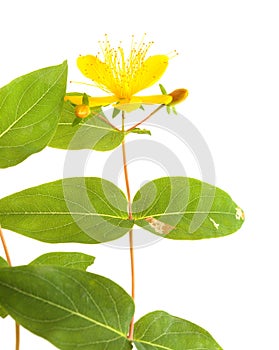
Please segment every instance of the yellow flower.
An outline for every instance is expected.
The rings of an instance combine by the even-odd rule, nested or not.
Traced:
[[[149,87],[156,83],[164,73],[168,65],[169,57],[166,55],[154,55],[146,59],[147,53],[152,43],[144,43],[143,39],[139,45],[133,42],[128,56],[125,56],[124,51],[122,47],[112,48],[106,35],[105,41],[100,42],[101,49],[103,56],[103,61],[97,56],[90,55],[80,56],[77,60],[78,67],[85,76],[93,81],[95,86],[110,94],[110,95],[102,97],[89,97],[89,107],[103,106],[113,104],[116,108],[128,111],[138,108],[142,104],[169,104],[172,100],[172,96],[166,95],[135,96],[136,93]],[[64,100],[68,100],[77,105],[82,104],[82,96],[66,96]]]

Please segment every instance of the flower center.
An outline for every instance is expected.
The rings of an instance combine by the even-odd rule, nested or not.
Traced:
[[[106,81],[106,87],[118,97],[118,98],[123,99],[129,98],[133,95],[135,88],[138,84],[144,72],[144,63],[146,55],[153,42],[144,43],[145,35],[143,36],[142,40],[138,43],[134,41],[134,35],[132,38],[130,52],[126,58],[125,55],[124,50],[120,45],[116,48],[111,47],[111,45],[107,35],[105,35],[105,40],[99,42],[103,58],[102,60],[106,66],[103,72],[103,81]],[[97,57],[99,58],[100,52]]]

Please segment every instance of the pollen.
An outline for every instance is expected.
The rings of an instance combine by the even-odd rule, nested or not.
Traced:
[[[104,76],[99,79],[106,82],[106,86],[110,88],[108,89],[120,98],[126,99],[131,97],[134,93],[135,88],[137,87],[144,73],[144,64],[147,53],[153,43],[153,42],[144,43],[145,35],[139,43],[135,42],[134,35],[132,39],[130,51],[126,56],[123,48],[120,44],[117,48],[113,48],[109,40],[108,35],[105,35],[105,40],[99,42],[101,52],[96,56],[99,60],[104,62],[106,69],[102,72]]]

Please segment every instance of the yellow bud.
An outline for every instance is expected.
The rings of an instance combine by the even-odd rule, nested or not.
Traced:
[[[170,93],[168,95],[172,97],[172,101],[167,105],[172,106],[173,106],[183,101],[187,98],[188,94],[188,90],[187,90],[183,88],[179,88],[181,89],[177,89]]]
[[[84,118],[88,117],[91,112],[89,107],[88,105],[80,104],[82,105],[77,105],[75,108],[75,113],[76,117],[80,118]]]

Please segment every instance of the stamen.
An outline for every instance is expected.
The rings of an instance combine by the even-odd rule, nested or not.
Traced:
[[[119,42],[119,46],[116,48],[112,48],[107,34],[104,35],[104,40],[99,42],[100,50],[96,57],[100,60],[100,64],[94,67],[96,75],[99,77],[99,82],[95,83],[102,89],[106,91],[108,90],[120,98],[130,98],[134,92],[141,83],[142,75],[144,73],[143,68],[147,53],[154,42],[145,43],[146,33],[144,33],[139,43],[135,41],[135,36],[132,34],[131,41],[130,51],[126,58],[122,45],[122,41]],[[101,66],[101,61],[105,65]]]
[[[91,84],[83,82],[74,81],[70,81],[69,83],[80,84],[90,86],[96,86],[96,84]]]
[[[177,51],[175,50],[172,51],[167,54],[165,55],[167,55],[169,59],[171,59],[179,55]]]

